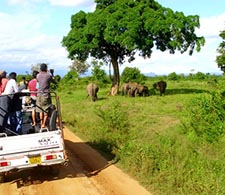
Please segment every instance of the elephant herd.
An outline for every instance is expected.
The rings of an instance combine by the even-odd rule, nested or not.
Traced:
[[[149,96],[149,90],[147,86],[138,84],[139,83],[133,82],[130,82],[122,84],[121,89],[122,95],[124,96],[135,97],[140,96],[144,97]],[[93,102],[97,100],[97,94],[99,90],[99,87],[94,83],[89,83],[86,88],[87,94],[88,94],[87,97],[90,96]],[[153,84],[153,88],[154,90],[158,90],[161,97],[165,92],[167,87],[167,83],[166,82],[161,80],[162,81],[157,82]]]
[[[124,83],[121,87],[122,95],[124,96],[128,95],[129,97],[144,96],[142,97],[149,96],[149,90],[147,86],[144,86],[134,82],[130,82],[128,83]]]
[[[138,84],[139,83],[132,82],[128,82],[130,83],[124,83],[121,87],[122,95],[126,96],[126,95],[130,97],[142,96],[144,97],[149,96],[149,90],[147,86]],[[157,82],[153,84],[153,89],[158,90],[161,96],[166,93],[165,92],[167,85],[167,83],[166,82],[161,80],[162,81]]]

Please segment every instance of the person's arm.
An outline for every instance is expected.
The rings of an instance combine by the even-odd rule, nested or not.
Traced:
[[[52,83],[56,83],[54,76],[54,69],[50,69],[49,71],[51,75],[51,81]]]
[[[14,83],[13,81],[12,85],[14,92],[19,92],[20,91],[18,85],[16,81],[14,79]]]

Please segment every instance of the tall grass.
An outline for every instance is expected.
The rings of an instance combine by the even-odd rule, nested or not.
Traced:
[[[151,90],[151,95],[148,97],[138,97],[134,98],[124,97],[120,95],[113,97],[107,95],[109,88],[101,88],[98,94],[99,100],[95,102],[91,102],[86,96],[85,87],[80,87],[71,92],[66,91],[60,91],[59,94],[61,98],[63,121],[69,128],[94,147],[104,154],[111,160],[118,160],[117,166],[123,169],[132,176],[139,180],[148,190],[154,194],[223,194],[225,191],[225,151],[224,147],[225,143],[224,122],[224,101],[221,95],[221,86],[224,86],[224,80],[220,78],[219,82],[186,80],[174,81],[167,81],[168,88],[165,96],[160,97],[157,92]],[[155,80],[149,80],[146,84],[150,89]]]

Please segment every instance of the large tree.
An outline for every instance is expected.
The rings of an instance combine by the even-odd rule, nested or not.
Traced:
[[[219,54],[216,58],[216,61],[221,70],[225,73],[225,30],[223,31],[219,34],[222,39],[222,41],[219,45],[219,46],[217,50],[220,55]]]
[[[195,15],[186,16],[181,12],[174,12],[172,9],[163,7],[157,2],[153,0],[95,0],[96,4],[96,8],[94,12],[88,13],[81,11],[71,16],[71,29],[68,34],[69,35],[63,37],[62,44],[68,51],[68,58],[73,59],[85,60],[91,56],[98,59],[109,60],[112,64],[114,72],[113,84],[112,87],[118,88],[120,80],[119,65],[123,63],[126,56],[129,62],[134,61],[136,53],[145,58],[150,58],[154,47],[162,51],[170,50],[168,51],[173,55],[177,49],[182,53],[188,51],[191,56],[195,48],[198,52],[204,44],[204,37],[198,37],[195,33],[195,29],[200,26],[199,20],[199,16]]]

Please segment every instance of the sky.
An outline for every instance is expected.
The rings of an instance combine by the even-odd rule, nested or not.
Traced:
[[[68,53],[61,43],[63,36],[66,36],[70,30],[71,16],[81,10],[88,12],[93,12],[95,8],[94,0],[0,0],[0,70],[5,70],[9,73],[14,71],[18,74],[25,74],[31,71],[31,66],[40,63],[47,63],[50,68],[55,68],[55,74],[63,76],[69,71],[69,66],[73,63],[67,57]],[[222,40],[218,34],[225,29],[225,0],[157,0],[162,6],[171,8],[175,11],[181,11],[186,15],[200,15],[200,28],[195,30],[198,36],[205,36],[206,42],[200,52],[194,52],[192,56],[189,56],[188,53],[180,54],[179,51],[172,55],[167,51],[163,52],[154,50],[150,59],[145,59],[138,57],[131,63],[126,62],[120,66],[120,73],[126,67],[137,67],[143,74],[152,73],[159,75],[167,75],[173,72],[180,74],[186,74],[199,72],[217,74],[222,74],[216,63],[217,49]],[[108,71],[108,67],[104,68]]]

